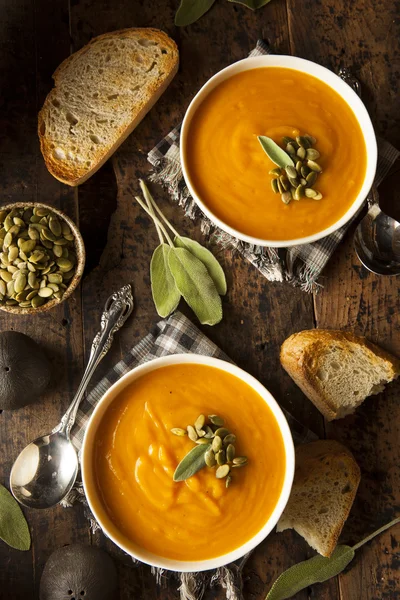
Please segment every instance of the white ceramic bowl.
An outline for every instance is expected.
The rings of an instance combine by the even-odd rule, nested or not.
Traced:
[[[235,237],[249,243],[270,247],[285,247],[313,242],[330,234],[344,225],[354,216],[365,200],[374,180],[377,161],[377,147],[375,133],[368,113],[360,98],[349,85],[328,69],[308,60],[286,55],[267,55],[245,59],[231,65],[214,75],[200,90],[189,105],[184,118],[181,131],[180,154],[183,173],[187,186],[192,196],[200,208],[208,218],[220,228]],[[209,93],[218,85],[225,80],[238,73],[249,70],[268,66],[289,68],[306,73],[323,81],[337,92],[346,102],[352,110],[362,130],[367,150],[367,164],[364,182],[358,195],[346,213],[335,223],[329,227],[319,232],[309,236],[287,240],[271,240],[256,238],[242,233],[222,221],[213,213],[196,193],[188,171],[185,158],[187,150],[190,146],[190,139],[188,132],[191,120],[198,107]]]
[[[100,525],[104,533],[119,547],[133,557],[149,565],[181,572],[192,572],[212,569],[229,563],[243,556],[263,541],[277,523],[285,507],[289,497],[292,485],[294,473],[294,448],[291,433],[285,417],[274,398],[255,378],[236,366],[224,361],[210,357],[184,354],[178,354],[170,356],[159,358],[138,367],[129,372],[111,387],[98,403],[90,419],[84,438],[81,459],[82,477],[86,495],[91,511]],[[281,493],[277,503],[269,519],[258,533],[245,544],[230,552],[212,559],[197,561],[181,561],[170,559],[156,555],[134,544],[120,533],[111,521],[97,496],[92,465],[92,453],[95,434],[105,412],[116,396],[127,386],[146,373],[164,366],[183,363],[206,365],[220,369],[237,377],[253,388],[264,400],[274,415],[279,426],[283,439],[286,457],[286,470]]]

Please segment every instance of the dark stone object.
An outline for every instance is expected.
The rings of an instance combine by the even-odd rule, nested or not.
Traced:
[[[45,390],[51,378],[51,366],[40,346],[32,339],[26,335],[15,331],[0,332],[0,410],[7,410],[17,409],[36,401]]]
[[[117,599],[118,580],[117,571],[113,561],[105,551],[93,546],[78,544],[73,544],[58,549],[51,554],[45,566],[40,583],[40,600],[113,600]]]

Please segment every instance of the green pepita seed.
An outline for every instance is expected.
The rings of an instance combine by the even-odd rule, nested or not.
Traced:
[[[227,488],[231,485],[232,479],[232,478],[229,474],[226,478],[226,488]]]
[[[306,150],[305,148],[300,146],[300,147],[297,151],[297,155],[302,161],[306,156]]]
[[[299,199],[304,196],[304,186],[300,184],[296,189],[295,192],[295,196]]]
[[[309,198],[314,198],[317,194],[317,193],[314,189],[310,188],[306,188],[305,191],[305,196]]]
[[[15,281],[11,280],[7,283],[7,294],[10,298],[14,295],[15,291],[14,282]]]
[[[223,439],[226,436],[231,432],[227,429],[223,427],[219,427],[215,432],[215,436],[218,436]]]
[[[6,233],[3,243],[3,248],[4,250],[8,249],[12,242],[13,238],[12,239],[12,234],[9,232]]]
[[[271,182],[271,186],[274,193],[279,193],[278,182],[278,180],[276,179],[272,179]]]
[[[296,153],[296,148],[294,144],[292,143],[288,143],[286,146],[286,151],[291,155],[297,154]]]
[[[1,269],[0,274],[1,279],[7,283],[12,280],[12,274],[9,272]]]
[[[281,194],[281,199],[284,204],[288,205],[290,202],[292,198],[292,195],[290,191],[287,191]]]
[[[54,255],[58,258],[61,258],[62,256],[62,246],[53,244],[53,251]]]
[[[297,188],[299,184],[299,180],[300,179],[296,178],[289,177],[289,181],[290,181],[292,187]]]
[[[221,450],[222,446],[222,440],[220,436],[215,435],[212,442],[212,448],[215,454]]]
[[[307,149],[311,147],[311,145],[310,141],[307,137],[303,136],[297,136],[296,139],[296,141],[300,147],[302,147],[305,149]]]
[[[189,439],[190,439],[195,442],[198,438],[196,431],[193,426],[189,425],[187,427],[187,432]]]
[[[310,146],[313,146],[316,142],[317,141],[316,138],[308,134],[305,134],[304,137],[305,138],[310,142]]]
[[[41,297],[38,295],[37,295],[31,300],[31,304],[33,308],[37,308],[45,303],[45,298]]]
[[[207,439],[212,439],[214,437],[214,433],[210,426],[206,426],[205,430],[206,432],[204,437]]]
[[[221,417],[217,415],[208,415],[208,418],[212,424],[216,426],[221,427],[224,425],[224,419]]]
[[[317,192],[317,195],[312,198],[315,200],[320,200],[324,197],[323,196],[320,192]]]
[[[305,165],[304,164],[301,168],[301,173],[302,177],[306,178],[309,173],[310,173],[310,168]]]
[[[26,299],[26,300],[30,300],[29,301],[37,295],[37,291],[35,290],[33,290],[27,294]]]
[[[271,175],[274,175],[278,177],[282,174],[282,172],[281,168],[277,167],[269,171],[270,176]]]
[[[236,435],[232,433],[230,433],[224,437],[223,442],[225,445],[230,444],[234,444],[236,441]]]
[[[172,428],[170,431],[175,435],[180,436],[184,436],[188,433],[187,432],[185,429],[181,428]]]
[[[225,451],[221,449],[216,454],[216,460],[218,465],[224,465],[226,462],[226,455]]]
[[[205,423],[205,417],[202,413],[201,415],[199,415],[194,424],[195,429],[198,430],[202,430]],[[204,431],[204,433],[203,436],[205,433]]]
[[[311,171],[306,177],[307,183],[310,187],[314,185],[317,179],[318,175],[315,171]]]
[[[226,451],[226,459],[228,462],[232,462],[235,456],[235,446],[231,443],[227,446]]]
[[[233,465],[238,466],[245,466],[243,465],[247,464],[248,460],[246,456],[240,456],[235,458],[234,458],[232,462],[233,462]]]
[[[308,160],[307,162],[307,166],[313,171],[317,173],[321,173],[322,171],[322,169],[320,165],[316,162],[312,160]]]
[[[291,178],[293,178],[293,179],[297,178],[297,170],[292,166],[287,166],[285,169],[286,172],[290,182]]]
[[[27,278],[24,274],[20,272],[16,278],[14,285],[15,292],[18,294],[18,293],[23,291],[25,287],[27,282]]]
[[[209,467],[212,467],[216,465],[216,461],[214,453],[211,448],[205,453],[205,455],[204,456],[206,465]]]
[[[230,469],[229,465],[224,464],[224,465],[218,467],[216,471],[216,478],[221,479],[227,477],[230,471]]]
[[[7,290],[6,284],[1,278],[0,283],[0,293],[3,297],[5,295]]]
[[[307,186],[307,180],[303,178],[301,178],[300,181],[301,185],[305,186],[303,187]]]
[[[50,217],[49,222],[49,227],[51,232],[57,237],[58,237],[62,234],[62,230],[61,225],[59,221],[56,217]]]
[[[39,217],[44,217],[48,215],[49,214],[49,210],[44,208],[39,207],[39,208],[34,209],[34,214]]]
[[[48,277],[48,281],[51,283],[61,284],[63,280],[63,278],[61,274],[57,273],[49,273]],[[28,266],[29,268],[29,265]]]
[[[316,160],[320,157],[320,154],[316,149],[312,148],[308,148],[306,152],[306,157],[307,159],[315,161]]]
[[[282,139],[283,143],[287,145],[287,144],[291,143],[295,143],[295,141],[292,137],[286,136],[285,135]]]
[[[40,287],[40,289],[38,291],[38,295],[43,298],[47,298],[52,296],[53,295],[53,291],[51,288],[47,287]]]
[[[297,175],[301,175],[301,169],[303,165],[302,161],[297,161],[296,166]]]
[[[288,180],[285,176],[281,176],[279,179],[279,180],[284,191],[285,191],[289,190],[290,186],[290,184]]]
[[[206,444],[211,445],[211,441],[210,440],[203,437],[202,437],[197,440],[196,439],[196,444]]]
[[[70,259],[64,258],[58,258],[56,262],[61,271],[68,271],[72,269],[73,265],[73,264]]]

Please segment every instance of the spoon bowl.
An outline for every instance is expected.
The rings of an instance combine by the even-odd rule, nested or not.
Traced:
[[[36,439],[23,449],[17,458],[12,468],[10,476],[10,482],[13,494],[20,503],[26,507],[44,509],[53,506],[61,501],[72,488],[78,472],[78,460],[76,452],[70,440],[61,432],[55,432]]]
[[[357,255],[361,263],[370,271],[376,274],[383,275],[396,275],[400,274],[400,223],[391,217],[382,212],[379,206],[379,198],[378,193],[374,187],[368,201],[369,210],[367,214],[358,225],[354,237],[354,244]]]
[[[126,285],[108,298],[101,319],[101,328],[93,340],[89,360],[77,392],[61,421],[49,434],[38,438],[26,446],[18,456],[11,470],[10,479],[10,489],[15,498],[23,505],[30,508],[45,509],[56,505],[66,497],[75,483],[79,467],[79,463],[76,451],[70,437],[70,432],[75,421],[78,409],[88,384],[98,364],[108,351],[111,346],[115,332],[123,325],[133,310],[133,300],[130,285]]]

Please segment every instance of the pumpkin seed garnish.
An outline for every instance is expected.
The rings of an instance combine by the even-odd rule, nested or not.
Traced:
[[[215,435],[215,436],[212,443],[212,449],[215,453],[219,452],[222,447],[222,440],[220,436],[219,435]]]
[[[173,428],[170,430],[174,435],[181,436],[185,436],[187,435],[187,431],[185,429],[181,428]]]
[[[205,423],[205,417],[202,413],[196,420],[194,424],[194,426],[197,431],[202,430]]]
[[[221,479],[226,478],[230,471],[230,466],[226,464],[219,466],[216,471],[216,478]]]
[[[182,481],[192,476],[203,467],[216,468],[216,478],[221,479],[227,477],[226,488],[231,484],[232,478],[229,474],[231,468],[244,466],[247,462],[247,457],[242,456],[235,458],[235,449],[236,435],[230,432],[224,425],[224,419],[216,415],[208,415],[208,421],[202,413],[196,420],[194,426],[188,425],[186,429],[179,427],[172,428],[170,432],[179,437],[187,435],[196,445],[180,462],[174,473],[174,481]],[[40,303],[43,299],[38,294],[31,300]],[[49,285],[44,276],[43,280],[45,287],[39,289],[38,293]],[[26,302],[23,296],[21,304]],[[2,286],[0,284],[0,295]],[[26,293],[25,289],[22,294]]]
[[[293,200],[297,201],[304,197],[316,199],[321,199],[323,195],[318,192],[315,195],[311,192],[304,193],[306,189],[311,189],[317,178],[318,174],[322,172],[322,168],[316,161],[320,156],[320,152],[312,147],[316,142],[316,138],[308,134],[297,136],[295,140],[288,136],[283,136],[282,141],[285,146],[288,158],[290,157],[291,161],[287,160],[285,166],[282,161],[278,168],[270,169],[269,174],[274,176],[271,181],[271,185],[273,192],[279,194],[283,203],[287,205]],[[277,160],[277,164],[281,162]]]
[[[194,427],[190,425],[188,425],[187,428],[187,432],[189,439],[190,439],[195,442],[196,442],[199,436],[198,435]]]

